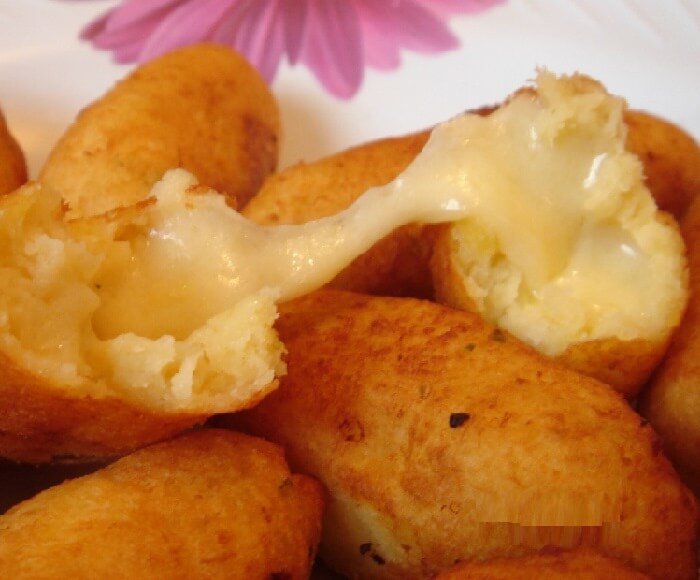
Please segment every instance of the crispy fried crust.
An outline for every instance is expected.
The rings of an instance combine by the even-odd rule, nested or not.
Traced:
[[[27,178],[27,170],[25,158],[19,144],[10,132],[7,126],[4,116],[0,110],[0,195],[11,192],[26,182]]]
[[[195,396],[176,404],[159,393],[157,385],[149,384],[151,399],[143,396],[144,387],[137,372],[136,379],[122,379],[126,387],[137,387],[132,391],[121,389],[118,380],[107,378],[98,357],[93,355],[91,368],[84,368],[90,341],[67,332],[60,317],[67,316],[80,325],[80,307],[86,296],[77,282],[57,308],[37,314],[32,320],[42,324],[47,318],[47,342],[41,346],[22,342],[23,334],[35,330],[34,325],[14,319],[7,302],[2,301],[0,344],[0,456],[21,462],[84,461],[119,456],[197,425],[219,409],[209,407]],[[32,223],[46,219],[49,224],[58,224],[62,220],[60,209],[45,191],[30,184],[0,199],[0,211],[5,219],[0,232],[0,269],[9,280],[13,266],[9,240],[25,240],[28,247],[33,235],[25,238],[24,226],[32,232]],[[74,239],[83,249],[96,241],[87,232],[109,232],[109,219],[101,217],[70,223],[78,237]],[[272,377],[261,385],[244,382],[235,390],[245,408],[253,405],[278,384]],[[266,337],[274,337],[274,346],[279,344],[271,327],[276,310],[265,323],[251,314],[244,320],[253,326],[242,331],[252,336],[259,323],[264,325]],[[79,268],[67,252],[59,260],[61,267],[44,277],[38,285],[50,286],[51,281],[67,275],[60,268],[68,263]],[[31,313],[35,303],[21,301],[22,293],[13,296],[23,313]],[[120,213],[136,217],[152,203],[146,202]],[[62,235],[45,224],[41,226],[34,225],[37,231],[54,235],[59,243]],[[45,267],[57,256],[38,256],[37,261]],[[51,356],[64,351],[70,354],[59,362],[50,362]],[[55,300],[64,290],[57,284],[48,297]],[[47,204],[46,208],[32,212],[29,208],[40,201]],[[120,356],[125,358],[133,355],[134,350],[124,349]],[[257,360],[254,346],[252,351],[242,355]],[[28,295],[32,293],[19,280],[17,284]],[[267,372],[264,354],[261,360],[262,374]],[[266,353],[265,338],[261,338],[260,351]],[[64,368],[82,370],[72,373],[63,373]],[[28,270],[33,267],[25,260],[22,267]],[[229,344],[221,336],[216,343]]]
[[[390,578],[418,578],[447,569],[457,560],[523,555],[548,546],[590,545],[651,575],[666,578],[692,578],[695,572],[696,502],[659,450],[658,440],[647,424],[609,387],[547,359],[469,313],[418,300],[369,297],[327,290],[284,305],[278,327],[288,350],[288,372],[278,389],[252,410],[231,417],[228,423],[283,444],[294,468],[318,477],[331,493],[320,554],[343,574]]]
[[[485,561],[460,563],[453,568],[436,576],[434,580],[511,580],[515,578],[522,580],[601,580],[606,578],[620,580],[640,580],[649,579],[648,575],[638,572],[617,560],[588,549],[569,550],[545,549],[540,553],[528,556],[512,558],[499,558]]]
[[[276,102],[265,82],[243,57],[223,46],[203,44],[176,50],[140,67],[82,112],[54,148],[40,173],[40,181],[61,193],[76,216],[96,215],[117,207],[129,205],[144,198],[168,168],[182,167],[196,175],[200,182],[235,199],[240,208],[253,196],[266,176],[276,168],[278,156],[279,116]]]
[[[624,119],[628,126],[627,149],[638,155],[644,166],[647,185],[651,191],[660,209],[670,212],[677,218],[682,217],[692,200],[700,191],[700,147],[691,135],[676,125],[656,115],[643,111],[631,109],[625,112]]]
[[[86,461],[121,456],[147,445],[164,439],[203,423],[211,414],[176,411],[163,411],[143,407],[118,395],[101,392],[90,393],[83,384],[72,390],[70,385],[57,384],[48,377],[34,374],[25,368],[21,368],[0,351],[0,415],[3,419],[0,434],[0,456],[21,462],[42,463],[53,461]],[[278,384],[274,381],[253,395],[245,406],[253,406]]]
[[[614,338],[593,340],[572,344],[562,353],[553,357],[571,368],[613,386],[619,392],[630,398],[638,394],[662,359],[668,347],[671,335],[671,330],[659,340],[619,340]],[[468,293],[463,280],[458,258],[458,252],[455,248],[456,242],[451,234],[451,225],[432,226],[434,242],[431,260],[435,297],[437,301],[460,309],[472,311],[478,310],[473,299]]]
[[[202,430],[137,452],[95,473],[58,485],[15,507],[0,518],[0,574],[5,578],[116,578],[308,578],[319,538],[323,496],[321,486],[310,478],[289,472],[281,449],[268,442],[228,431]]]
[[[681,224],[681,231],[687,246],[689,271],[690,298],[687,310],[679,328],[673,337],[665,359],[642,397],[640,409],[663,438],[665,450],[691,488],[700,498],[700,200],[691,204]]]
[[[150,443],[166,438],[202,422],[206,417],[199,414],[174,413],[168,414],[142,409],[114,396],[89,395],[84,392],[71,392],[69,387],[54,384],[46,377],[33,375],[27,369],[19,368],[0,351],[0,414],[3,418],[3,427],[0,433],[0,456],[24,462],[46,462],[54,460],[71,461],[120,456]]]

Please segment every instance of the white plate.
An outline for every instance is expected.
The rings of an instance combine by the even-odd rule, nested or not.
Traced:
[[[368,71],[362,88],[353,99],[345,101],[328,95],[305,68],[283,66],[273,86],[283,114],[282,167],[302,159],[311,160],[372,138],[406,133],[444,120],[465,109],[496,103],[534,76],[536,67],[546,67],[557,73],[584,72],[602,81],[610,91],[625,96],[631,106],[657,113],[680,125],[700,140],[700,0],[507,0],[500,6],[474,16],[461,16],[450,19],[450,27],[461,39],[460,49],[435,56],[405,53],[401,67],[395,72]],[[131,67],[114,64],[109,53],[97,51],[78,38],[79,31],[92,19],[119,2],[115,1],[0,0],[0,106],[26,154],[31,174],[35,175],[56,140],[81,108],[104,93],[116,81],[126,75]],[[0,478],[6,491],[22,474],[0,464]]]
[[[584,72],[602,80],[611,91],[626,97],[632,107],[646,109],[676,122],[700,139],[700,0],[507,0],[504,4],[477,15],[452,17],[449,27],[462,39],[459,50],[432,56],[404,52],[402,66],[395,72],[368,71],[361,91],[348,102],[328,95],[305,68],[283,66],[273,86],[283,112],[282,166],[304,159],[310,160],[371,138],[409,132],[448,118],[462,110],[496,102],[533,77],[536,67],[544,66],[558,73]],[[98,97],[130,70],[130,66],[112,64],[111,54],[97,51],[77,37],[84,24],[117,3],[113,0],[81,1],[37,0],[0,0],[0,105],[26,153],[32,175],[36,173],[50,148],[81,107]]]

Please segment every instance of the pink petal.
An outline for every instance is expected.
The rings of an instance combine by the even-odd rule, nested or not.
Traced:
[[[112,50],[114,59],[117,63],[131,63],[137,61],[150,34],[153,27],[151,23],[144,23],[125,30],[101,34],[94,37],[92,42],[95,47],[102,50]]]
[[[390,3],[392,7],[396,24],[397,38],[401,46],[413,50],[429,53],[449,50],[457,47],[460,43],[441,19],[430,11],[412,0],[396,0]]]
[[[130,27],[116,29],[108,27],[110,13],[108,13],[83,29],[80,34],[81,39],[90,40],[95,47],[102,50],[113,50],[115,61],[121,63],[127,63],[136,61],[141,50],[152,31],[158,24],[157,18],[140,22]]]
[[[508,0],[124,0],[121,6],[111,9],[81,31],[81,38],[89,40],[98,48],[113,51],[117,62],[144,61],[175,48],[206,40],[225,43],[244,54],[269,81],[273,80],[285,51],[291,65],[301,61],[308,67],[328,91],[342,98],[350,98],[359,88],[363,79],[365,65],[385,70],[399,67],[402,49],[431,53],[455,48],[459,43],[445,23],[453,14],[474,14],[506,2]]]
[[[364,59],[366,65],[382,70],[391,70],[397,68],[401,62],[399,45],[396,36],[396,24],[391,7],[385,2],[381,0],[375,2],[355,2],[362,32]]]
[[[290,64],[295,64],[297,61],[301,52],[306,28],[308,8],[308,0],[282,0],[283,12],[284,15],[281,19],[284,29],[285,47]]]
[[[83,28],[80,33],[80,38],[86,40],[91,40],[102,35],[106,28],[107,23],[114,10],[110,10]]]
[[[270,82],[274,79],[285,47],[284,41],[283,16],[282,10],[278,0],[243,0],[230,8],[212,32],[211,39],[228,45],[244,55],[260,72],[264,78]]]
[[[141,21],[152,19],[161,19],[169,12],[173,10],[188,0],[125,0],[121,6],[113,10],[107,25],[108,28],[126,28],[137,24]]]
[[[346,0],[309,0],[308,8],[305,40],[302,49],[300,61],[307,65],[326,89],[333,94],[341,98],[348,98],[355,94],[362,82],[364,74],[364,65],[358,17],[353,2]]]
[[[452,49],[458,47],[459,41],[436,16],[411,0],[355,0],[363,32],[365,61],[368,66],[384,70],[396,68],[400,63],[400,49],[404,48],[427,53],[433,53]]]
[[[210,32],[233,3],[239,0],[187,0],[167,14],[148,39],[139,57],[142,62],[165,53],[171,50],[208,39]]]
[[[148,1],[148,11],[145,1],[142,5],[138,0],[132,0],[117,8],[110,10],[83,29],[80,34],[81,39],[90,40],[96,48],[104,50],[113,50],[115,61],[122,63],[133,62],[137,60],[148,39],[166,15],[183,0],[166,0]]]

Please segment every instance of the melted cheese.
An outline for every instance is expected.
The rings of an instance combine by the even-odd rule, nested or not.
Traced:
[[[353,260],[394,229],[411,222],[431,223],[460,220],[477,224],[497,241],[498,249],[518,271],[522,281],[516,292],[531,302],[551,297],[553,288],[568,288],[565,296],[605,312],[623,305],[644,317],[646,311],[630,288],[649,274],[638,235],[615,224],[621,211],[632,212],[627,221],[649,221],[656,209],[648,193],[631,207],[622,200],[641,184],[639,169],[629,184],[619,167],[639,163],[625,152],[621,119],[623,100],[607,95],[599,84],[574,78],[560,79],[541,72],[537,92],[524,92],[488,117],[466,114],[437,127],[423,151],[397,179],[385,186],[369,190],[350,207],[337,215],[301,225],[261,226],[248,221],[213,193],[187,193],[196,186],[194,178],[182,170],[172,170],[152,192],[157,201],[148,210],[148,226],[131,238],[122,258],[110,259],[98,280],[103,303],[93,320],[99,336],[110,338],[129,331],[152,339],[166,334],[182,339],[213,316],[245,298],[266,289],[282,301],[307,293],[327,283]]]
[[[183,338],[215,314],[229,308],[238,301],[266,289],[274,292],[278,300],[287,300],[311,291],[328,282],[354,259],[396,228],[411,222],[444,222],[466,215],[466,205],[456,196],[452,186],[433,188],[434,183],[440,183],[441,172],[428,163],[417,163],[403,176],[386,186],[369,190],[348,209],[336,215],[301,225],[265,226],[256,225],[226,205],[223,198],[213,193],[189,194],[196,186],[195,178],[183,170],[171,170],[153,190],[157,203],[146,210],[149,222],[138,235],[131,235],[128,251],[110,257],[97,281],[103,304],[94,317],[95,330],[104,338],[130,332],[154,339],[165,334]],[[432,195],[425,195],[426,189],[432,189]]]
[[[685,300],[683,244],[677,229],[664,219],[645,185],[640,161],[625,149],[624,101],[606,94],[596,83],[579,78],[562,80],[545,73],[538,78],[538,93],[523,93],[486,120],[470,127],[470,144],[461,171],[467,190],[481,189],[480,208],[452,228],[452,235],[459,252],[459,269],[474,306],[484,317],[548,354],[560,354],[572,343],[605,338],[656,340],[679,322]]]

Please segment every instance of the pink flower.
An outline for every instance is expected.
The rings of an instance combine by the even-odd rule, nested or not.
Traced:
[[[399,67],[402,50],[435,53],[454,49],[460,44],[445,23],[452,14],[475,14],[506,0],[123,0],[121,5],[107,12],[83,30],[80,37],[90,40],[96,48],[113,51],[116,62],[144,62],[169,50],[204,40],[226,44],[245,55],[269,82],[273,81],[283,57],[292,65],[301,64],[307,66],[330,93],[342,98],[351,98],[361,86],[366,65],[383,71]]]

